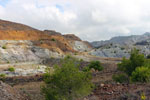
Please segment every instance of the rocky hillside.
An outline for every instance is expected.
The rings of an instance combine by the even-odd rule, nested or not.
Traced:
[[[72,34],[60,35],[62,34],[53,30],[43,30],[45,31],[38,30],[28,26],[21,24],[8,21],[0,20],[0,63],[13,62],[21,62],[34,61],[38,61],[42,59],[42,58],[59,57],[60,57],[66,54],[71,53],[83,52],[88,51],[92,49],[91,45],[88,43],[83,41],[76,36]]]
[[[0,100],[30,100],[22,93],[20,93],[17,91],[12,87],[0,81],[0,95],[1,99]]]
[[[150,33],[146,32],[148,33],[142,34],[144,35],[140,35],[124,36],[114,37],[109,40],[103,41],[92,42],[91,44],[95,49],[90,52],[90,54],[103,57],[129,57],[131,50],[131,49],[135,48],[139,49],[141,53],[145,54],[145,56],[149,55],[150,53]]]

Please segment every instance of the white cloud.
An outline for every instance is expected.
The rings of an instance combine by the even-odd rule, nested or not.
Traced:
[[[141,34],[147,31],[150,31],[150,1],[148,0],[81,0],[68,0],[10,0],[4,7],[0,6],[0,19],[4,19],[18,22],[26,24],[39,29],[50,29],[58,31],[64,33],[73,33],[81,37],[82,39],[91,41],[96,40],[101,40],[108,39],[114,36],[120,35]],[[3,1],[4,0],[0,0],[0,5]]]
[[[94,21],[99,23],[103,23],[107,22],[107,20],[106,16],[99,11],[97,11],[99,10],[92,12],[92,17]]]

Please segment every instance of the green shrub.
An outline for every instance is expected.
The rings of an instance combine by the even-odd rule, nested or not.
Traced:
[[[80,58],[80,62],[83,62],[85,60],[81,59]]]
[[[8,67],[8,71],[13,72],[15,71],[15,68],[14,67],[10,67],[9,69]]]
[[[138,50],[135,49],[131,51],[130,59],[123,58],[122,62],[118,64],[118,69],[126,73],[130,76],[131,76],[132,72],[138,67],[143,66],[145,63],[145,59],[143,54],[140,54]]]
[[[116,74],[112,76],[112,78],[115,82],[124,83],[128,83],[129,81],[128,75],[127,75],[123,73],[119,74]]]
[[[91,80],[92,76],[90,72],[86,72],[80,71],[76,63],[76,60],[69,56],[68,56],[63,59],[65,60],[62,60],[62,63],[60,67],[59,66],[55,66],[54,68],[54,72],[52,73],[48,73],[51,71],[47,71],[47,73],[43,76],[45,76],[44,79],[45,84],[42,88],[42,94],[43,92],[47,100],[74,100],[80,97],[82,97],[87,95],[92,91],[93,83],[92,85]]]
[[[6,48],[5,44],[4,46],[2,46],[3,49],[7,49]]]
[[[52,41],[56,41],[53,37],[51,40]]]
[[[149,82],[150,80],[150,68],[146,67],[140,67],[136,68],[136,69],[132,74],[131,78],[132,82]]]
[[[103,69],[103,68],[100,62],[98,61],[91,61],[89,65],[88,64],[89,69],[90,69],[94,68],[95,70],[102,71]]]

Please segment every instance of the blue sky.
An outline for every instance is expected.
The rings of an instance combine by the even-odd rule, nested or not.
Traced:
[[[57,9],[58,8],[61,12],[64,12],[64,10],[62,6],[58,4],[55,5]]]
[[[7,4],[8,2],[9,4],[10,0],[0,0],[0,5],[2,6],[6,6]]]
[[[72,33],[80,37],[81,39],[90,41],[111,39],[111,37],[118,36],[137,35],[142,34],[146,32],[150,32],[150,0],[81,0],[68,0],[0,0],[0,19],[1,19],[18,22],[21,23],[31,26],[38,29],[45,30],[43,29],[55,30],[60,32],[64,34],[71,33]]]

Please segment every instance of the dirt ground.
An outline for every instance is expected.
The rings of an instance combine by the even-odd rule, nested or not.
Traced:
[[[92,82],[96,84],[97,87],[93,91],[90,95],[80,100],[141,100],[141,95],[143,92],[146,97],[146,100],[150,100],[150,84],[147,83],[143,84],[123,84],[115,83],[112,79],[112,75],[116,73],[118,73],[117,68],[117,64],[112,62],[110,63],[102,63],[103,67],[104,65],[104,70],[100,72],[95,72],[93,73],[93,77]],[[44,100],[44,96],[40,92],[42,84],[43,84],[41,76],[34,76],[36,77],[27,78],[26,80],[26,78],[20,81],[20,79],[17,79],[13,81],[11,82],[16,82],[16,80],[19,82],[13,85],[14,88],[20,92],[26,94],[30,99],[28,100]],[[24,80],[26,81],[23,81]],[[8,84],[8,81],[7,82]]]
[[[31,82],[27,83],[24,83],[12,86],[21,93],[23,93],[27,95],[30,99],[28,100],[45,100],[43,94],[42,96],[40,89],[41,91],[41,87],[43,84],[43,82]]]

